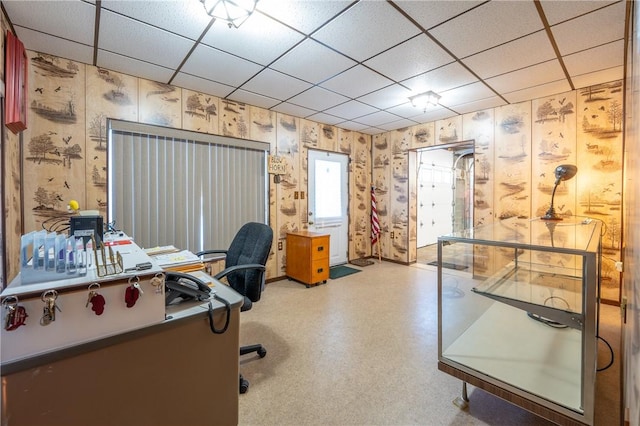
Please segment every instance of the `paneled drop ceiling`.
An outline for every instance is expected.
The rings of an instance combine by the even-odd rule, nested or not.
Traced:
[[[159,1],[155,0],[49,1],[11,0],[1,2],[13,28],[27,49],[193,90],[351,130],[374,134],[479,110],[528,100],[623,78],[626,11],[627,1],[504,1],[260,0],[255,13],[237,30],[207,16],[199,0]],[[441,95],[440,105],[425,109],[412,106],[408,97],[430,90]]]

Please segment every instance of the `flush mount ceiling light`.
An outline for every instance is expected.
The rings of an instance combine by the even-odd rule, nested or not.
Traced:
[[[436,93],[432,91],[429,91],[409,97],[409,99],[413,106],[421,108],[425,111],[430,104],[434,106],[438,105],[439,99],[442,97]]]
[[[207,14],[214,18],[222,20],[228,23],[229,28],[233,27],[238,28],[245,22],[254,11],[258,0],[200,0],[203,4]]]

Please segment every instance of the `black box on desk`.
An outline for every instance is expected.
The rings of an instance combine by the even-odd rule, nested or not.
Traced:
[[[70,236],[83,237],[83,241],[85,248],[92,235],[94,237],[96,244],[96,248],[100,246],[102,242],[104,230],[103,220],[103,216],[87,216],[80,215],[70,217]]]

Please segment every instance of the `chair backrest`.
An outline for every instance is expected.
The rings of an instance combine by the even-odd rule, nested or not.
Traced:
[[[235,236],[227,252],[225,264],[225,268],[238,265],[249,264],[257,264],[266,265],[271,248],[273,237],[273,231],[268,225],[255,222],[249,222],[242,226]],[[257,302],[260,298],[264,283],[265,273],[254,269],[255,270],[251,270],[232,272],[227,276],[227,280],[230,286],[235,290],[248,298],[253,302]]]

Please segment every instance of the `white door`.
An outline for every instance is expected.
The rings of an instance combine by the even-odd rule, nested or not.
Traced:
[[[313,150],[308,150],[308,215],[309,231],[322,233],[330,235],[330,266],[347,263],[348,259],[348,163],[349,159],[347,155]]]

